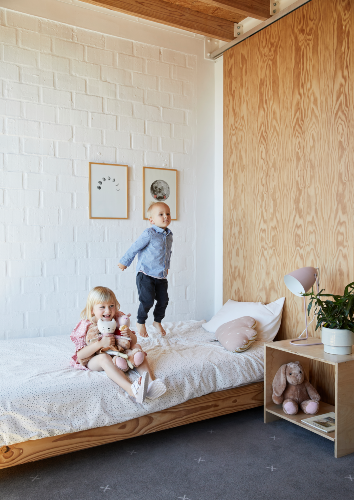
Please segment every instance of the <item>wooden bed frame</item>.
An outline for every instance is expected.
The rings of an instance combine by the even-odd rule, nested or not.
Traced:
[[[0,469],[3,469],[28,462],[35,461],[71,452],[113,442],[138,436],[174,427],[264,405],[264,385],[262,381],[244,386],[205,395],[167,409],[117,424],[63,435],[18,443],[8,446],[3,446],[0,450]]]

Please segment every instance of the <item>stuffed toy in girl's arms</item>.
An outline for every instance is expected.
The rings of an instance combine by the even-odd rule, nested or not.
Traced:
[[[116,342],[116,344],[124,349],[130,349],[131,344],[131,340],[129,335],[130,333],[130,328],[129,330],[130,322],[130,318],[131,314],[126,314],[128,315],[123,315],[118,317],[117,322],[120,335],[115,334]]]
[[[108,321],[97,320],[94,315],[91,320],[92,323],[87,332],[86,341],[87,345],[93,342],[96,342],[102,338],[102,335],[107,336],[115,334],[116,330],[116,323],[115,319]],[[105,348],[100,349],[99,353],[105,352],[109,349],[116,352],[123,352],[124,348],[116,345]]]
[[[138,353],[143,352],[140,346],[131,350],[131,340],[129,336],[131,332],[129,328],[130,322],[130,314],[119,316],[116,323],[115,318],[110,321],[97,320],[95,316],[91,318],[92,323],[87,332],[86,339],[86,343],[96,342],[102,338],[102,335],[114,335],[115,339],[115,345],[101,349],[96,353],[106,353],[112,356],[118,356],[126,360],[126,367],[122,367],[119,363],[119,367],[122,371],[126,371],[140,365],[141,363],[141,356],[137,358],[135,356]],[[137,363],[137,359],[140,361]]]
[[[320,396],[314,387],[305,378],[304,370],[299,362],[295,361],[282,365],[278,370],[274,378],[272,386],[273,390],[272,399],[275,404],[282,404],[284,413],[291,415],[297,414],[300,406],[304,413],[313,415],[318,412]]]

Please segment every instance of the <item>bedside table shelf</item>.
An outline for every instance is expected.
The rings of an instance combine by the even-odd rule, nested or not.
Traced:
[[[311,417],[311,415],[307,415],[300,411],[295,415],[288,415],[284,414],[283,410],[281,405],[276,405],[274,404],[267,406],[266,411],[278,417],[282,418],[291,422],[299,426],[311,431],[324,437],[334,442],[335,440],[335,432],[327,433],[301,422],[301,420],[307,418]],[[318,414],[322,414],[336,411],[335,410],[335,406],[320,402],[320,406]]]
[[[319,435],[333,442],[335,457],[340,457],[354,452],[354,354],[341,356],[324,353],[323,345],[318,345],[305,347],[291,344],[289,340],[265,344],[265,376],[264,387],[265,391],[264,418],[265,424],[282,418]],[[300,410],[297,415],[286,415],[283,411],[281,405],[275,405],[272,400],[272,383],[275,375],[280,366],[291,361],[299,361],[304,369],[307,378],[311,383],[310,372],[310,364],[314,362],[322,364],[325,373],[327,365],[327,371],[331,379],[325,379],[334,384],[335,394],[335,406],[321,401],[318,415],[331,412],[335,413],[336,424],[335,432],[327,433],[301,422],[302,419],[311,417]],[[310,337],[307,342],[311,344],[320,340]]]

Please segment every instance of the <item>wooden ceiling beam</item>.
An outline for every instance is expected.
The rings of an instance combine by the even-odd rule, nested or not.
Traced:
[[[164,0],[172,4],[182,5],[185,7],[219,17],[231,20],[237,23],[246,17],[250,17],[261,20],[267,20],[270,16],[270,0]]]
[[[216,2],[208,0],[163,0],[171,4],[177,5],[207,14],[213,17],[225,19],[233,22],[238,23],[245,17],[231,8],[222,6]]]
[[[250,17],[261,20],[265,20],[270,18],[270,0],[199,0],[204,3],[225,9],[227,9],[231,12],[238,14],[243,17]]]
[[[234,22],[224,19],[216,17],[178,5],[172,4],[162,0],[81,0],[83,2],[121,12],[160,23],[221,40],[230,41],[234,39]]]

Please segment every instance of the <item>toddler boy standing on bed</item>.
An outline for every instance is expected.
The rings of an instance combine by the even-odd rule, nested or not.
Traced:
[[[156,300],[153,325],[163,336],[167,335],[161,324],[162,319],[164,318],[169,299],[168,296],[168,283],[167,278],[172,250],[173,235],[168,227],[171,222],[170,209],[168,205],[162,202],[155,202],[150,205],[148,212],[149,220],[152,226],[146,229],[128,250],[120,260],[119,268],[124,271],[132,262],[138,253],[137,273],[136,280],[140,302],[137,317],[137,331],[143,337],[148,337],[145,324],[149,311]]]

